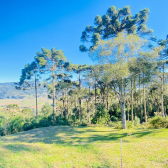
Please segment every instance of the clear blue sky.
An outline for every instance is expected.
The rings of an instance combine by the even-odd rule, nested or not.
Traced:
[[[96,15],[104,15],[110,6],[116,6],[118,9],[128,5],[131,6],[133,15],[143,8],[150,8],[150,13],[148,23],[147,22],[148,27],[154,30],[154,34],[159,38],[165,38],[168,33],[168,0],[92,0],[18,0],[7,0],[3,1],[1,0],[0,3],[0,53],[0,83],[5,82],[14,82],[19,80],[22,69],[26,63],[31,63],[33,60],[36,52],[40,51],[42,47],[49,49],[53,47],[64,51],[64,53],[68,60],[76,64],[92,64],[92,62],[86,53],[80,53],[79,50],[81,32],[84,30],[87,25],[93,25],[93,21]]]

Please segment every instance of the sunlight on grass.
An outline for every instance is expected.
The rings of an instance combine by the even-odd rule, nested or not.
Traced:
[[[66,167],[120,167],[120,139],[123,138],[123,167],[145,167],[149,168],[160,167],[168,167],[168,130],[166,129],[145,130],[145,129],[118,130],[108,127],[80,127],[56,126],[52,127],[40,128],[0,138],[0,149],[1,153],[0,162],[0,167],[25,167],[38,168],[45,167],[43,168]],[[131,131],[133,133],[129,137],[127,133]]]

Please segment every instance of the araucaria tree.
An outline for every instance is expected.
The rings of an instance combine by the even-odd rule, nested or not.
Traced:
[[[55,90],[57,75],[58,73],[59,75],[59,71],[62,70],[62,66],[60,66],[60,64],[62,61],[66,61],[66,56],[65,58],[64,54],[62,50],[57,50],[54,48],[51,49],[51,50],[43,48],[42,47],[42,52],[37,52],[37,56],[35,58],[39,64],[40,68],[45,72],[49,72],[50,74],[50,78],[49,76],[48,80],[51,80],[52,84],[52,91],[53,107],[53,120],[55,120],[55,98],[56,100]]]
[[[26,64],[24,68],[23,70],[22,68],[22,72],[19,83],[15,83],[16,85],[15,89],[21,90],[21,89],[25,90],[33,88],[35,89],[36,105],[36,116],[38,116],[38,112],[37,99],[37,87],[42,85],[39,83],[38,83],[40,76],[40,72],[38,64],[36,61],[34,61],[30,64]],[[34,86],[30,83],[31,81],[29,80],[34,80]]]

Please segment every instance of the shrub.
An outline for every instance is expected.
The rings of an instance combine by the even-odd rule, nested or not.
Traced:
[[[29,108],[25,108],[22,110],[22,114],[23,112],[24,114],[29,116],[33,115],[33,113],[31,109]]]
[[[168,118],[164,118],[160,116],[155,116],[157,117],[154,117],[150,119],[149,120],[150,128],[168,128]]]
[[[122,122],[120,121],[116,122],[115,123],[115,127],[114,125],[115,129],[123,129]]]
[[[23,131],[23,127],[25,122],[24,118],[21,116],[16,116],[14,117],[10,120],[6,123],[8,124],[5,124],[3,130],[4,128],[4,135],[7,135],[15,133],[22,131]]]
[[[67,118],[63,117],[61,116],[63,115],[60,115],[56,117],[56,125],[70,125],[70,123]]]
[[[46,104],[42,107],[41,112],[42,115],[47,115],[52,114],[52,110],[53,110],[51,106],[52,105]]]
[[[117,117],[113,115],[112,117],[111,115],[111,121],[118,121],[118,118]]]
[[[154,112],[154,115],[157,116],[162,116],[162,112]]]
[[[87,126],[87,121],[83,120],[80,126]]]
[[[140,124],[140,118],[139,118],[136,116],[135,115],[134,126],[139,126]]]
[[[131,128],[133,128],[135,126],[133,122],[131,121],[127,121],[126,124],[128,129]]]
[[[103,104],[99,104],[97,108],[96,114],[95,115],[91,121],[93,124],[97,124],[104,125],[108,124],[108,123],[110,120],[110,116],[107,110],[105,109]]]

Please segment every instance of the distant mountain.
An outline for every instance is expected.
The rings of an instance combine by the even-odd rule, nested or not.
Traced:
[[[34,98],[35,97],[35,93],[34,89],[24,90],[26,91],[21,90],[17,90],[16,91],[14,82],[9,82],[5,83],[0,83],[0,99],[22,99],[27,97],[32,98],[30,97]],[[48,94],[47,89],[42,86],[38,88],[38,97],[44,97],[46,98]],[[88,86],[89,82],[83,79],[81,79],[81,83],[82,87],[88,88],[89,84]],[[32,81],[31,83],[32,87],[34,84]]]
[[[0,99],[22,99],[28,97],[33,97],[35,96],[34,89],[24,90],[26,91],[21,90],[17,90],[16,91],[14,82],[9,82],[7,83],[0,83]],[[38,97],[46,97],[47,95],[47,89],[43,87],[39,87],[41,88],[38,88]]]

